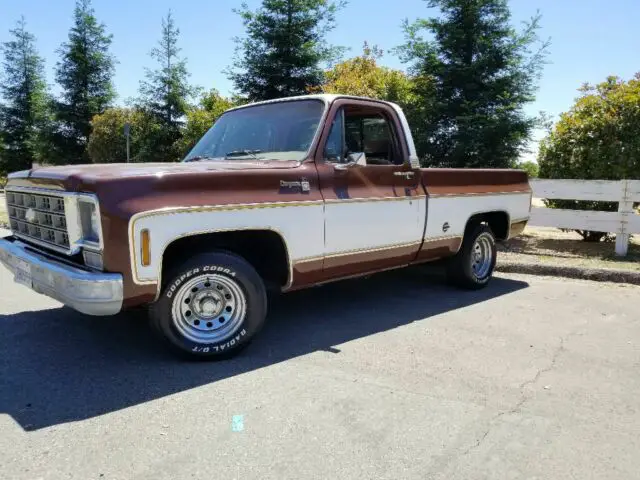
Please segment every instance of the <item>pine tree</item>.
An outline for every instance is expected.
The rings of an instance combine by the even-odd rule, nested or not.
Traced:
[[[236,61],[228,74],[238,91],[252,101],[299,95],[321,86],[324,80],[322,64],[330,61],[338,55],[341,49],[326,45],[326,34],[335,27],[335,14],[345,4],[326,0],[263,0],[261,8],[256,11],[250,11],[246,4],[238,11],[246,27],[247,35],[245,39],[235,39],[238,45]]]
[[[4,102],[0,107],[0,138],[3,148],[0,164],[0,176],[9,172],[31,168],[33,162],[40,162],[47,159],[42,158],[46,151],[45,144],[45,134],[49,113],[49,101],[44,71],[44,62],[36,50],[34,36],[26,30],[26,22],[23,17],[10,32],[13,38],[2,45],[4,58],[0,83],[0,92]]]
[[[155,70],[147,69],[146,74],[146,80],[140,83],[140,104],[143,109],[157,118],[161,126],[153,142],[155,146],[155,161],[172,161],[177,160],[179,155],[173,147],[176,142],[180,140],[185,116],[189,106],[189,99],[196,91],[188,82],[189,75],[186,65],[186,59],[180,57],[181,50],[178,46],[179,30],[176,26],[171,11],[162,20],[162,33],[158,46],[151,51],[150,55],[159,65]]]
[[[115,61],[109,50],[113,37],[107,34],[105,25],[98,22],[90,0],[77,0],[74,12],[74,23],[69,33],[68,40],[60,49],[61,59],[57,65],[56,78],[62,89],[61,99],[56,103],[56,117],[59,123],[56,139],[60,161],[68,163],[88,162],[86,148],[91,131],[91,119],[111,105],[115,95],[112,82]]]
[[[427,89],[423,102],[426,106],[420,114],[411,116],[416,132],[416,143],[425,164],[457,167],[512,167],[528,141],[537,120],[525,114],[523,107],[533,100],[545,58],[547,42],[539,42],[538,34],[540,15],[534,16],[521,33],[512,28],[507,0],[429,0],[428,7],[441,9],[441,16],[404,25],[407,41],[399,50],[410,67],[410,73],[421,78],[433,78],[435,84]],[[425,30],[430,34],[431,40],[421,36]]]

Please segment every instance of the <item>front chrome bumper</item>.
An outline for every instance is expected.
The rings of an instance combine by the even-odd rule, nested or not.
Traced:
[[[35,291],[50,297],[67,305],[84,314],[99,316],[113,315],[121,311],[123,299],[123,284],[122,275],[118,274],[86,271],[48,258],[31,250],[24,244],[14,238],[10,237],[0,239],[0,262],[12,272],[16,282],[27,285]]]

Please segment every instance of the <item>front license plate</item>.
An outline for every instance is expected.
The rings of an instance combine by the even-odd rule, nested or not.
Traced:
[[[15,273],[14,278],[15,282],[32,288],[31,264],[21,260],[17,260]]]

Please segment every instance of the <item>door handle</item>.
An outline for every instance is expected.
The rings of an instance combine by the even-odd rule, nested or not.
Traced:
[[[414,177],[415,173],[411,171],[401,172],[403,171],[396,171],[395,173],[394,171],[394,176],[398,176],[403,177],[406,179],[410,179]]]

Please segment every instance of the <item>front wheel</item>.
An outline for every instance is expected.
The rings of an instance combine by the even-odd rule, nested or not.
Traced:
[[[468,229],[463,240],[462,246],[456,255],[450,259],[447,269],[448,276],[452,283],[463,288],[472,289],[479,289],[485,287],[492,277],[496,262],[497,256],[496,240],[491,228],[485,224],[479,224]]]
[[[175,349],[196,358],[226,358],[236,354],[246,346],[263,325],[266,316],[267,306],[266,290],[262,279],[251,265],[239,256],[225,251],[200,255],[188,260],[168,274],[168,281],[165,285],[161,296],[151,309],[151,326]]]

